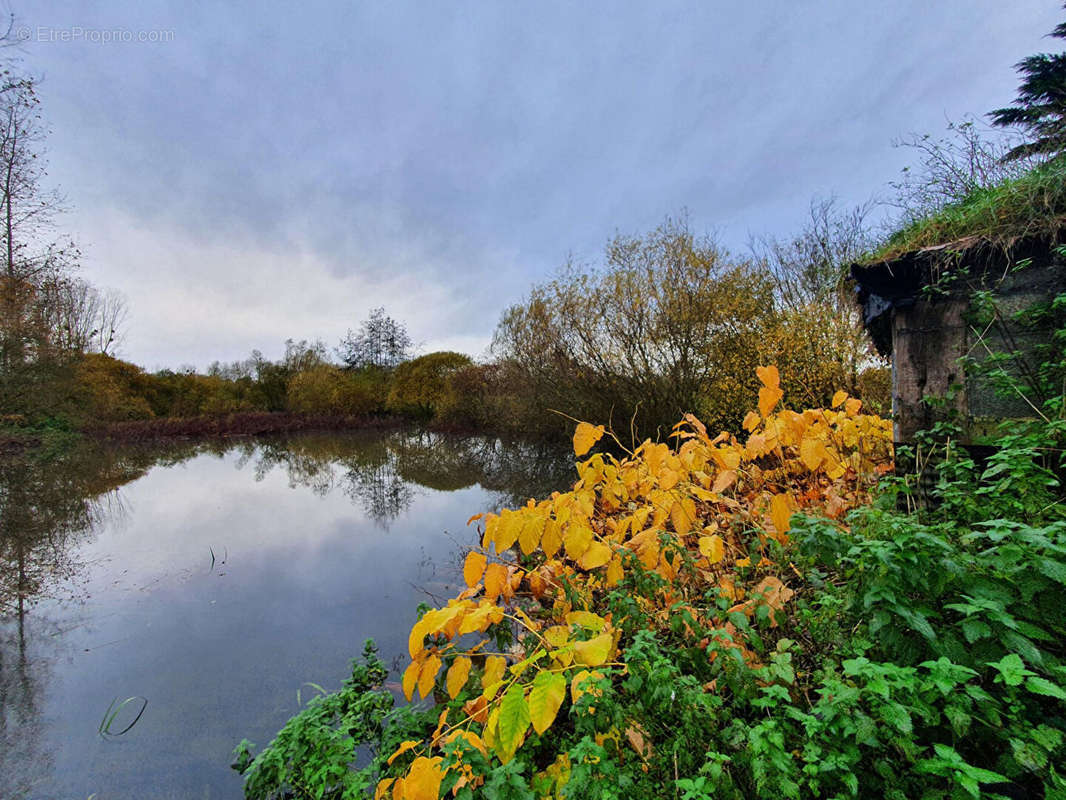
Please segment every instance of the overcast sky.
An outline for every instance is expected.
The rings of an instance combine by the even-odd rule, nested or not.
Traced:
[[[18,21],[23,64],[42,79],[40,95],[48,123],[50,176],[72,208],[62,223],[82,246],[84,277],[127,294],[132,312],[122,355],[150,368],[243,358],[255,347],[276,358],[286,338],[322,338],[332,345],[379,304],[405,323],[425,351],[446,348],[481,355],[501,312],[573,255],[594,260],[611,234],[642,232],[686,208],[694,227],[741,251],[751,234],[789,234],[801,225],[812,197],[834,194],[852,204],[879,194],[914,155],[891,145],[905,133],[942,133],[947,120],[1009,104],[1016,95],[1015,61],[1062,44],[1044,37],[1065,15],[1059,3],[1042,0],[942,0],[702,2],[457,2],[453,0],[231,3],[8,0]]]

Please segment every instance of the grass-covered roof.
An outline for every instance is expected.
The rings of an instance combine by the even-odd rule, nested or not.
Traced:
[[[1066,154],[1062,154],[1018,177],[988,188],[979,189],[929,216],[912,222],[893,234],[876,250],[863,260],[864,265],[893,261],[907,254],[927,249],[965,250],[976,245],[995,245],[1007,247],[1020,239],[1045,236],[1051,239],[1066,225]]]

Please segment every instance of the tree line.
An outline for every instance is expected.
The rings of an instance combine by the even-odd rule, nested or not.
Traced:
[[[64,207],[61,195],[45,187],[46,165],[43,146],[47,131],[41,115],[35,79],[18,71],[12,62],[0,69],[0,308],[0,412],[10,418],[50,418],[65,411],[78,363],[90,353],[105,357],[119,346],[127,306],[121,294],[99,289],[77,275],[79,252],[75,244],[56,233],[56,221]]]

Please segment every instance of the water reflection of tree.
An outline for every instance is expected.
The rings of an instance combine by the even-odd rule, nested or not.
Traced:
[[[77,546],[90,537],[101,520],[124,511],[115,489],[140,474],[156,457],[80,446],[54,452],[0,457],[0,774],[4,774],[6,796],[31,797],[34,785],[52,771],[52,755],[41,746],[44,725],[41,717],[44,691],[60,637],[46,615],[30,613],[45,598],[78,599],[76,586],[72,580],[84,566],[77,560]]]
[[[496,494],[496,505],[512,505],[565,486],[571,479],[572,469],[567,458],[557,448],[529,443],[504,442],[493,437],[448,435],[426,432],[396,431],[387,433],[369,432],[343,434],[301,435],[269,441],[242,453],[242,463],[255,458],[255,473],[258,481],[276,467],[284,469],[290,486],[306,486],[322,496],[338,488],[364,509],[368,517],[385,527],[408,508],[421,487],[441,491],[455,491],[478,484]]]
[[[42,718],[44,694],[62,637],[43,608],[33,609],[46,598],[79,600],[75,579],[86,566],[78,560],[79,547],[92,537],[102,521],[124,513],[118,487],[141,476],[154,465],[170,466],[206,452],[220,458],[236,450],[238,467],[253,463],[257,480],[275,468],[284,469],[290,486],[307,487],[321,496],[339,488],[383,528],[405,511],[420,490],[454,491],[478,484],[493,493],[496,505],[514,505],[563,487],[573,478],[569,459],[548,447],[505,442],[489,437],[465,437],[399,431],[289,436],[285,438],[115,447],[85,445],[30,457],[0,456],[0,765],[5,797],[34,797],[34,787],[51,773],[53,755],[43,747],[45,723]]]

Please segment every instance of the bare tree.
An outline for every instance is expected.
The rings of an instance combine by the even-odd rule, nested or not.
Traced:
[[[765,236],[751,240],[749,246],[756,258],[773,278],[779,303],[794,310],[816,302],[828,302],[837,308],[850,310],[854,306],[849,278],[849,267],[876,244],[868,220],[874,203],[868,202],[849,208],[841,208],[837,197],[812,199],[808,219],[798,234],[786,240]]]
[[[77,267],[78,250],[72,243],[62,243],[53,237],[54,216],[63,208],[59,195],[42,187],[45,171],[43,144],[46,132],[40,116],[38,101],[32,80],[27,79],[0,94],[0,307],[4,311],[0,324],[0,371],[6,372],[52,355],[56,344],[48,325],[54,314],[48,302],[59,297],[58,284]]]
[[[1049,155],[1035,152],[1023,157],[1007,158],[1017,150],[1022,139],[1016,135],[992,128],[971,118],[958,122],[948,122],[947,135],[938,138],[925,134],[912,134],[894,142],[894,146],[914,150],[918,159],[918,165],[904,168],[900,179],[889,184],[895,195],[886,202],[902,211],[902,225],[925,218],[981,189],[988,188],[1018,177],[1047,159]]]
[[[867,220],[874,205],[869,202],[850,208],[841,207],[835,196],[811,201],[807,223],[797,234],[787,240],[764,236],[749,243],[753,254],[773,281],[784,340],[791,343],[790,356],[786,361],[792,368],[791,378],[799,387],[808,402],[819,405],[838,388],[857,392],[860,374],[865,368],[879,364],[863,326],[859,309],[854,299],[849,267],[875,246],[876,239]]]
[[[389,369],[409,358],[413,344],[405,326],[387,315],[383,306],[371,311],[369,318],[363,321],[358,332],[348,331],[336,353],[349,368],[375,367]]]

